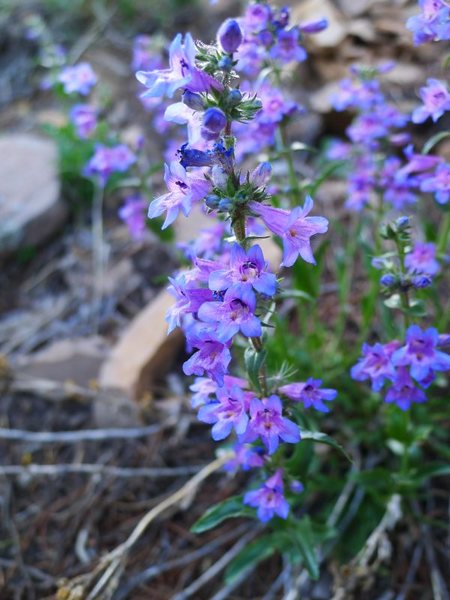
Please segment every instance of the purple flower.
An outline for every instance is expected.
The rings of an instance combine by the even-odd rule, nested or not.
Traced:
[[[238,49],[243,39],[243,33],[237,21],[233,19],[227,19],[220,27],[217,34],[218,43],[224,52],[232,54]]]
[[[168,288],[168,292],[175,297],[176,301],[168,310],[166,314],[166,321],[169,323],[168,334],[175,328],[181,326],[183,317],[189,314],[196,313],[202,304],[213,299],[211,291],[203,288],[195,287],[196,282],[191,282],[187,279],[188,273],[184,272],[175,278],[168,278],[171,284]]]
[[[261,399],[253,398],[250,403],[250,421],[247,428],[246,434],[242,436],[241,441],[246,442],[252,442],[260,438],[268,450],[269,454],[273,454],[277,450],[280,438],[285,442],[290,443],[297,443],[301,437],[298,425],[292,421],[282,416],[282,403],[280,399],[277,395],[272,395],[268,398]]]
[[[271,18],[271,9],[268,4],[258,3],[254,3],[247,6],[244,17],[244,25],[245,29],[249,29],[253,31],[259,31],[264,28]]]
[[[60,72],[58,79],[63,85],[65,93],[69,94],[72,93],[78,93],[82,95],[88,95],[92,87],[96,85],[97,81],[97,77],[89,63],[84,62],[77,65],[66,67]]]
[[[314,235],[321,233],[325,233],[328,229],[328,220],[323,217],[309,217],[307,216],[313,207],[313,202],[311,196],[306,196],[304,207],[296,207],[291,212],[255,202],[250,202],[249,206],[254,213],[261,217],[268,229],[280,237],[283,241],[283,260],[282,265],[289,267],[293,265],[299,255],[307,262],[315,264],[315,260],[311,248],[310,238]]]
[[[78,104],[73,106],[70,113],[70,119],[74,126],[77,134],[80,138],[85,139],[89,138],[97,126],[97,112],[95,108],[86,104]]]
[[[192,203],[203,199],[210,187],[210,183],[206,179],[197,177],[187,172],[183,166],[174,161],[169,165],[165,164],[165,174],[164,179],[169,190],[169,192],[153,200],[149,207],[148,214],[149,218],[154,218],[166,213],[166,217],[162,227],[164,229],[171,225],[178,216],[180,209],[186,217],[188,216],[192,207]]]
[[[395,403],[401,409],[405,411],[409,409],[412,403],[424,403],[427,399],[425,393],[415,385],[406,368],[401,367],[397,370],[396,377],[394,382],[387,392],[385,399],[385,403]]]
[[[356,108],[366,110],[383,101],[383,95],[380,89],[380,85],[378,81],[374,79],[359,81],[355,81],[349,78],[340,81],[339,90],[330,99],[335,110],[342,111],[349,108]]]
[[[169,51],[169,56],[170,68],[168,69],[146,71],[138,71],[136,74],[137,79],[149,89],[142,96],[157,97],[161,97],[165,95],[171,98],[177,89],[184,88],[194,92],[198,92],[207,91],[212,88],[220,90],[223,88],[222,84],[206,73],[198,69],[195,64],[197,49],[192,37],[188,32],[185,36],[183,45],[181,34],[177,34],[170,46]]]
[[[133,44],[133,53],[131,66],[133,71],[144,70],[149,71],[155,69],[162,68],[162,64],[161,56],[157,53],[153,47],[153,37],[148,35],[139,35],[135,37]]]
[[[235,471],[239,468],[242,468],[242,470],[247,471],[253,468],[259,468],[264,466],[264,457],[265,449],[256,447],[246,444],[236,443],[233,448],[234,452],[234,457],[223,466],[226,471]]]
[[[383,386],[385,380],[394,380],[396,376],[396,372],[391,360],[393,351],[399,347],[399,343],[395,341],[385,345],[378,343],[372,346],[363,343],[362,351],[362,355],[357,364],[352,367],[351,372],[351,377],[357,381],[363,381],[367,379],[372,379],[372,390],[378,392]]]
[[[200,114],[190,108],[184,102],[172,103],[167,107],[164,114],[164,120],[178,124],[186,124],[188,133],[188,142],[192,145],[197,143],[201,138],[201,127],[202,119]]]
[[[328,23],[327,19],[323,18],[322,19],[315,21],[300,24],[299,27],[302,33],[313,34],[319,33],[323,31],[328,27]]]
[[[209,285],[210,289],[217,291],[225,290],[229,288],[238,289],[241,287],[247,287],[252,288],[258,292],[267,296],[274,296],[277,284],[275,275],[267,271],[268,265],[264,258],[261,248],[257,245],[253,246],[247,252],[237,244],[233,244],[231,251],[230,267],[212,272],[209,279]]]
[[[125,222],[129,230],[131,237],[136,240],[140,240],[143,239],[146,229],[146,212],[147,204],[140,194],[135,194],[125,198],[125,202],[119,210],[119,216],[121,220]]]
[[[194,409],[204,404],[212,402],[211,396],[216,395],[219,389],[217,382],[209,378],[202,377],[198,377],[189,389],[194,393],[191,398],[191,404]],[[237,386],[242,389],[248,388],[248,382],[241,378],[228,375],[224,375],[224,382],[222,390],[226,391],[230,391]]]
[[[257,516],[262,522],[266,522],[270,520],[276,515],[286,520],[290,507],[283,494],[283,487],[282,470],[278,469],[273,476],[268,479],[259,490],[250,491],[246,493],[243,500],[244,504],[257,508]]]
[[[272,165],[268,162],[263,162],[258,165],[252,172],[250,175],[250,180],[252,184],[256,187],[262,187],[266,185],[270,179],[272,171]]]
[[[208,140],[218,139],[220,133],[225,127],[227,124],[227,118],[224,112],[219,108],[215,107],[211,107],[204,112],[203,119],[203,127],[201,131],[202,137]]]
[[[324,401],[333,401],[337,395],[337,391],[332,389],[319,389],[323,381],[310,378],[305,382],[292,383],[280,387],[278,391],[282,394],[295,401],[304,403],[305,408],[312,407],[321,412],[329,412],[329,408],[324,403]]]
[[[234,387],[229,391],[219,387],[217,391],[218,397],[218,402],[209,403],[201,406],[198,415],[199,420],[206,423],[214,424],[211,431],[212,437],[216,441],[224,439],[234,430],[239,435],[244,434],[247,428],[249,420],[244,392],[238,387]]]
[[[299,45],[299,37],[300,33],[298,27],[294,27],[289,30],[281,30],[278,32],[276,41],[270,52],[270,56],[275,59],[279,59],[284,62],[289,62],[293,61],[302,62],[307,58],[307,54],[304,48]]]
[[[450,197],[450,163],[446,163],[444,164],[439,164],[436,169],[434,174],[426,176],[421,182],[420,189],[425,192],[431,192],[435,193],[436,201],[441,204],[448,204]]]
[[[403,177],[412,173],[422,173],[430,170],[434,168],[443,161],[443,158],[439,156],[420,154],[414,153],[413,145],[410,145],[405,148],[404,153],[408,161],[407,164],[398,171],[398,176]]]
[[[421,382],[427,378],[433,371],[445,371],[450,369],[450,355],[437,350],[437,346],[439,341],[439,334],[435,328],[429,328],[423,332],[418,325],[411,325],[406,333],[406,345],[395,351],[392,356],[392,363],[396,366],[409,366],[411,375],[416,381]]]
[[[414,33],[414,44],[419,45],[423,43],[434,41],[446,40],[450,38],[450,9],[446,3],[441,0],[419,0],[419,5],[422,11],[421,13],[410,18],[406,24],[407,28]]]
[[[214,338],[224,343],[229,341],[235,335],[240,332],[247,337],[258,337],[262,335],[261,321],[254,314],[256,303],[255,296],[251,288],[245,286],[237,288],[230,288],[225,294],[222,301],[208,302],[204,303],[200,308],[198,312],[198,316],[201,321],[214,325],[214,331],[210,333]]]
[[[118,172],[122,173],[127,171],[136,161],[136,157],[126,145],[120,144],[112,147],[108,147],[101,144],[97,144],[95,149],[95,153],[89,161],[85,168],[84,173],[87,176],[99,176],[101,186],[105,186],[109,178],[114,172]]]
[[[427,86],[420,88],[420,94],[423,104],[424,105],[414,110],[412,114],[412,123],[422,123],[431,116],[434,123],[447,111],[450,110],[450,94],[445,83],[435,79],[427,79]]]
[[[439,264],[436,259],[436,246],[432,243],[421,243],[417,242],[412,251],[405,256],[405,265],[410,273],[427,275],[432,276],[436,275],[439,272],[440,268]]]
[[[183,365],[183,370],[186,375],[194,375],[201,376],[205,374],[216,381],[220,387],[224,384],[224,380],[231,358],[229,344],[224,344],[212,338],[208,331],[187,329],[186,333],[189,342],[191,346],[198,349]]]

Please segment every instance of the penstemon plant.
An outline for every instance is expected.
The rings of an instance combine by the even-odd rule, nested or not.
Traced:
[[[176,36],[170,47],[170,68],[137,72],[137,78],[147,89],[142,98],[173,97],[178,90],[182,100],[169,105],[164,112],[167,120],[188,125],[188,141],[179,147],[176,158],[166,165],[164,179],[169,191],[151,202],[149,212],[151,218],[164,216],[163,228],[167,227],[182,213],[188,217],[194,204],[202,204],[205,211],[220,220],[213,226],[210,244],[189,248],[193,266],[172,278],[169,290],[176,300],[168,313],[169,331],[178,326],[182,328],[192,355],[182,366],[186,375],[195,375],[192,403],[201,421],[212,425],[212,436],[217,442],[233,436],[235,440],[225,466],[228,470],[257,470],[251,490],[210,509],[194,527],[194,531],[204,531],[233,516],[255,515],[263,522],[272,521],[276,534],[268,548],[286,551],[297,543],[313,576],[316,568],[312,558],[310,521],[295,510],[301,503],[300,495],[304,488],[289,465],[293,455],[292,446],[307,438],[337,446],[331,438],[319,432],[301,431],[301,407],[329,412],[327,402],[335,399],[337,391],[322,387],[322,380],[309,377],[300,382],[289,382],[286,372],[274,373],[268,370],[266,341],[277,298],[283,290],[283,283],[271,270],[257,241],[268,233],[276,237],[283,248],[281,267],[291,267],[298,259],[315,264],[310,238],[328,231],[328,220],[322,216],[310,216],[314,200],[304,191],[302,195],[293,172],[295,186],[288,194],[293,207],[274,206],[270,192],[271,164],[266,161],[249,170],[237,160],[263,146],[276,148],[276,137],[298,107],[294,102],[285,100],[280,90],[271,84],[270,77],[279,79],[283,63],[306,60],[306,52],[300,44],[302,32],[312,33],[320,31],[326,26],[325,20],[289,28],[289,9],[274,10],[265,2],[249,5],[242,20],[228,19],[219,27],[215,44],[197,46],[189,34]],[[266,81],[253,83],[239,81],[239,73],[256,74],[266,67]],[[305,535],[290,535],[295,530],[304,530]],[[292,168],[292,156],[288,154],[288,167]],[[240,376],[232,375],[232,363]]]
[[[449,309],[443,277],[449,258],[450,218],[450,166],[435,148],[450,134],[441,130],[418,149],[414,127],[428,121],[436,123],[450,110],[450,93],[443,79],[429,79],[419,92],[422,103],[410,114],[403,111],[382,83],[395,64],[354,65],[331,100],[335,110],[355,113],[344,140],[334,140],[322,153],[299,141],[290,140],[291,124],[306,112],[285,89],[287,65],[307,60],[303,36],[322,32],[327,20],[292,25],[288,8],[275,9],[266,0],[248,3],[242,18],[225,20],[211,44],[196,43],[190,34],[178,34],[170,44],[168,68],[163,60],[163,38],[139,36],[134,44],[132,67],[143,88],[141,103],[153,116],[154,129],[166,138],[164,177],[167,191],[151,201],[147,215],[166,232],[176,219],[193,218],[201,210],[212,222],[192,242],[180,245],[189,266],[171,276],[169,290],[175,301],[167,313],[168,330],[182,328],[190,356],[182,366],[186,376],[193,377],[191,401],[200,421],[211,426],[212,439],[223,444],[218,453],[221,464],[232,476],[240,470],[249,473],[248,488],[209,509],[192,527],[199,534],[233,517],[256,518],[268,528],[237,555],[227,570],[231,580],[278,551],[288,565],[304,567],[312,578],[318,578],[320,565],[336,545],[341,557],[365,568],[377,551],[382,556],[383,534],[403,515],[421,516],[415,499],[434,476],[449,473],[448,463],[447,434],[444,427],[446,373],[450,368]],[[145,231],[144,210],[149,178],[161,167],[144,165],[139,144],[135,153],[96,121],[98,110],[88,103],[71,108],[71,123],[80,143],[89,145],[83,172],[97,189],[93,223],[101,224],[102,194],[117,186],[133,190],[118,213],[136,240]],[[407,21],[416,45],[450,39],[450,7],[442,0],[421,0],[420,13]],[[314,200],[323,182],[333,174],[346,178],[347,192],[344,208],[352,215],[351,232],[337,218],[329,229],[328,218],[314,215]],[[97,80],[91,68],[84,64],[64,69],[57,80],[69,97],[87,96]],[[336,275],[337,317],[321,318],[322,277],[327,269]],[[347,329],[352,293],[357,295],[356,333]],[[430,207],[441,215],[439,230],[426,218]],[[267,261],[269,243],[278,250],[275,265]],[[325,420],[334,398],[339,397],[333,419]],[[315,154],[317,159],[298,161],[298,152]],[[283,317],[295,307],[295,324]],[[331,258],[327,246],[338,246]],[[355,531],[345,539],[350,524]]]

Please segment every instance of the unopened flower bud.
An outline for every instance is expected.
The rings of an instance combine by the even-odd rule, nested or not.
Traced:
[[[198,111],[203,111],[205,107],[204,99],[202,97],[199,93],[193,92],[189,90],[184,90],[182,97],[182,102],[187,106],[193,110]]]
[[[206,110],[204,114],[203,120],[203,124],[204,128],[214,133],[220,133],[225,127],[227,123],[227,118],[224,112],[219,108],[213,107]]]
[[[291,482],[290,487],[291,491],[296,494],[301,493],[304,491],[304,487],[302,483],[300,481],[296,480],[295,480]]]
[[[317,21],[310,22],[306,23],[300,25],[300,29],[303,33],[312,34],[318,33],[322,31],[328,27],[328,20],[324,18]]]
[[[219,44],[223,51],[232,54],[238,49],[243,39],[243,35],[240,27],[237,21],[233,19],[227,19],[221,26],[218,31],[217,38]]]
[[[204,201],[206,206],[212,210],[214,210],[218,208],[220,201],[220,197],[214,194],[209,194],[205,199]]]
[[[226,104],[231,108],[236,106],[241,102],[242,98],[242,94],[239,89],[235,88],[231,90],[230,91],[226,99]]]
[[[229,198],[225,198],[221,199],[218,207],[219,211],[226,212],[230,211],[233,207],[233,203],[231,199]]]
[[[409,218],[406,216],[400,216],[395,222],[395,224],[398,230],[404,229],[409,226]]]
[[[231,71],[231,70],[233,66],[233,62],[229,56],[223,56],[218,62],[218,67],[224,71],[228,71],[227,72]]]
[[[380,279],[380,284],[384,286],[385,287],[391,287],[395,285],[396,281],[396,279],[394,275],[390,274],[384,274]]]
[[[272,165],[268,162],[263,162],[258,165],[253,171],[250,176],[250,181],[257,187],[261,187],[265,185],[269,180],[271,176],[272,170]]]
[[[228,180],[228,176],[222,167],[218,165],[214,165],[211,170],[211,179],[215,187],[221,189],[226,186]]]
[[[420,275],[413,278],[412,283],[414,287],[419,289],[428,287],[431,285],[432,281],[433,280],[429,277],[424,275]]]

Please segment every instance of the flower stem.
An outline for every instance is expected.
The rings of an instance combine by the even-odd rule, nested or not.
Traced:
[[[450,211],[447,211],[441,226],[438,238],[437,247],[437,253],[442,254],[446,252],[449,240],[450,234]]]

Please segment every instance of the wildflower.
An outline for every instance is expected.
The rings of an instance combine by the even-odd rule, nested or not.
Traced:
[[[319,33],[323,31],[328,27],[328,23],[327,19],[323,18],[322,19],[315,21],[299,24],[299,28],[302,33],[313,34]]]
[[[357,364],[352,367],[351,372],[351,377],[358,381],[363,381],[367,379],[372,379],[372,390],[378,392],[383,386],[386,380],[394,380],[396,376],[396,372],[394,366],[391,361],[392,352],[399,347],[399,342],[392,342],[383,346],[380,342],[373,345],[363,344],[362,351],[362,355]]]
[[[208,331],[201,329],[196,331],[193,327],[185,331],[191,346],[198,349],[183,365],[183,370],[186,375],[194,375],[201,376],[205,374],[216,381],[220,387],[223,385],[228,366],[231,361],[231,355],[228,343],[222,343],[212,338]]]
[[[155,52],[152,36],[146,35],[139,35],[134,38],[132,53],[132,61],[131,66],[133,71],[144,70],[149,71],[155,69],[162,68],[162,60],[160,54]]]
[[[78,104],[73,106],[70,113],[70,119],[74,126],[77,134],[80,138],[85,139],[89,138],[97,126],[97,112],[95,108],[87,104]]]
[[[196,144],[201,138],[201,115],[187,106],[184,102],[180,102],[171,104],[167,107],[164,114],[164,120],[178,124],[187,124],[188,141],[191,145]]]
[[[396,366],[409,366],[411,375],[416,381],[421,382],[427,378],[433,371],[444,371],[450,369],[450,355],[444,353],[437,349],[437,345],[439,341],[439,334],[435,328],[429,328],[423,332],[418,325],[411,325],[406,332],[406,344],[394,352],[392,356],[392,363]]]
[[[220,133],[225,127],[227,123],[227,118],[224,112],[220,109],[216,107],[213,107],[206,110],[203,116],[203,121],[202,136],[206,139],[217,139]]]
[[[243,38],[243,33],[237,21],[233,19],[227,19],[220,27],[217,34],[218,45],[221,47],[223,51],[232,54],[237,50],[242,42]]]
[[[265,449],[260,447],[255,447],[248,444],[243,444],[238,442],[233,446],[234,455],[231,460],[224,465],[224,469],[228,471],[234,471],[241,467],[245,472],[252,468],[259,468],[264,466],[264,459]]]
[[[247,287],[234,288],[228,289],[224,296],[222,301],[208,302],[204,303],[200,308],[198,312],[198,316],[200,320],[207,323],[211,323],[214,327],[213,337],[218,340],[225,343],[240,331],[245,337],[258,337],[262,335],[262,330],[260,320],[253,314],[256,306],[256,300],[253,291]]]
[[[196,313],[202,304],[213,299],[212,293],[207,289],[191,286],[196,284],[188,281],[188,273],[183,273],[174,278],[168,278],[171,284],[168,288],[168,292],[176,298],[176,302],[169,308],[166,314],[166,320],[168,323],[168,334],[176,327],[180,327],[182,323],[182,317],[192,313]]]
[[[239,387],[235,387],[228,391],[220,391],[224,388],[218,388],[218,402],[214,402],[203,405],[198,412],[198,417],[200,421],[211,424],[214,424],[211,431],[212,437],[215,441],[226,439],[233,429],[238,434],[244,434],[248,426],[249,418],[246,409],[246,405],[244,392]]]
[[[198,149],[188,147],[187,143],[181,146],[177,151],[177,156],[180,160],[180,164],[185,168],[190,167],[196,167],[211,166],[213,163],[213,157],[211,152],[205,151]]]
[[[147,204],[140,194],[135,194],[125,198],[125,201],[119,211],[119,216],[126,224],[129,230],[131,237],[136,240],[141,240],[144,236],[146,229],[146,212]]]
[[[257,508],[257,516],[262,522],[266,522],[270,520],[276,515],[286,520],[290,507],[283,494],[283,489],[282,470],[278,469],[273,476],[272,476],[264,483],[262,487],[257,490],[247,492],[244,496],[243,503]]]
[[[97,77],[94,72],[90,64],[86,62],[82,62],[77,65],[65,67],[58,76],[58,81],[62,83],[66,94],[77,93],[84,95],[88,95],[90,92],[92,87],[96,85],[97,81]]]
[[[314,235],[321,233],[325,233],[328,229],[328,220],[323,217],[309,217],[307,216],[313,207],[313,202],[311,196],[306,196],[304,207],[296,207],[291,212],[255,202],[250,202],[249,206],[254,213],[261,217],[268,229],[280,237],[283,241],[283,260],[282,265],[289,267],[293,265],[299,255],[307,262],[315,264],[315,260],[311,248],[310,238]]]
[[[209,285],[210,289],[218,291],[230,288],[237,289],[241,287],[247,287],[252,288],[258,292],[267,296],[273,296],[276,291],[276,276],[267,271],[268,265],[264,258],[261,248],[257,245],[252,246],[247,253],[239,244],[234,244],[231,249],[231,255],[229,267],[221,270],[213,271],[209,278]]]
[[[421,182],[420,189],[425,192],[431,192],[435,193],[435,198],[438,203],[443,204],[447,204],[450,199],[450,163],[446,163],[444,164],[438,164],[434,174],[426,176]]]
[[[194,92],[198,92],[207,91],[212,88],[220,90],[223,86],[216,80],[205,72],[198,69],[195,64],[195,58],[197,53],[197,49],[192,37],[189,33],[185,35],[184,43],[182,43],[182,34],[177,34],[170,46],[169,51],[169,55],[170,69],[158,69],[147,71],[138,71],[136,74],[138,81],[147,87],[148,91],[142,96],[153,97],[161,97],[165,95],[171,98],[177,89],[184,88]]]
[[[420,94],[423,104],[424,105],[414,110],[412,117],[413,123],[422,123],[431,116],[434,123],[447,111],[450,110],[450,94],[445,83],[435,79],[427,79],[427,86],[420,88]]]
[[[412,403],[424,403],[427,399],[425,393],[415,385],[406,368],[401,367],[397,370],[396,377],[394,382],[387,392],[385,399],[385,403],[394,403],[404,411],[409,409]]]
[[[269,454],[273,454],[277,450],[280,438],[285,442],[290,443],[297,443],[300,439],[300,432],[298,426],[292,421],[282,416],[282,403],[278,395],[272,395],[268,398],[261,399],[253,398],[250,403],[250,420],[245,435],[241,437],[241,441],[246,442],[252,442],[260,438],[268,450]]]
[[[182,102],[191,109],[195,111],[200,111],[204,110],[205,106],[205,102],[201,94],[185,89],[182,95]]]
[[[423,43],[450,39],[450,7],[442,0],[419,0],[419,5],[422,11],[421,13],[412,17],[407,21],[406,26],[414,35],[414,44],[419,45]]]
[[[85,176],[98,176],[100,181],[100,185],[105,186],[109,178],[114,172],[123,173],[127,171],[136,161],[136,157],[126,145],[120,144],[112,147],[108,147],[97,143],[94,154],[86,166],[84,172]]]
[[[309,378],[306,382],[292,383],[280,387],[278,391],[282,394],[295,401],[304,403],[305,408],[312,407],[321,412],[329,412],[329,408],[324,403],[324,401],[333,401],[337,395],[337,391],[332,389],[320,389],[322,381],[318,379]]]
[[[304,48],[299,45],[299,37],[300,33],[298,27],[294,27],[287,31],[282,29],[278,32],[276,41],[270,52],[270,56],[275,59],[279,59],[285,62],[289,62],[293,61],[302,62],[307,58],[307,54]]]
[[[169,192],[153,200],[149,207],[148,215],[150,219],[161,215],[166,211],[166,217],[162,227],[164,229],[171,225],[178,216],[180,209],[186,217],[189,215],[193,202],[201,200],[207,194],[210,184],[206,179],[197,177],[186,172],[186,169],[181,165],[175,161],[165,166],[165,174],[164,179],[169,190]]]
[[[272,171],[272,165],[268,162],[263,162],[258,165],[252,172],[250,175],[250,180],[252,184],[256,187],[262,187],[269,181]]]
[[[416,243],[412,251],[407,254],[405,258],[405,265],[409,272],[412,273],[433,276],[439,272],[440,268],[439,264],[436,259],[436,246],[432,243]]]
[[[217,382],[209,378],[203,377],[197,377],[194,383],[188,388],[194,393],[191,398],[191,404],[193,408],[209,403],[213,401],[211,397],[212,396],[216,395],[219,389]],[[245,379],[225,374],[223,387],[221,389],[225,391],[230,391],[234,388],[237,387],[244,389],[248,388],[248,383]]]

